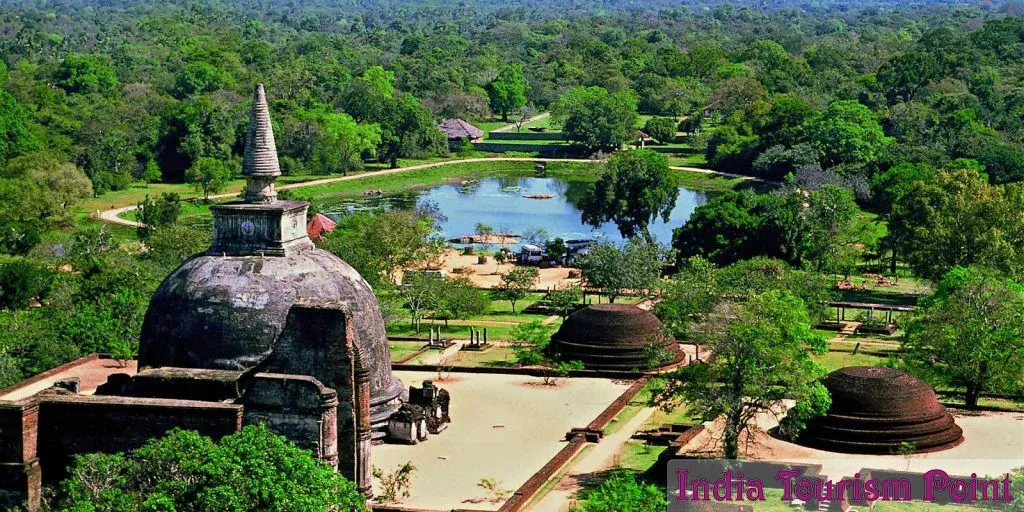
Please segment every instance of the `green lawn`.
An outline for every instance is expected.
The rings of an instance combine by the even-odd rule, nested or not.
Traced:
[[[888,358],[862,354],[856,354],[841,352],[829,352],[819,356],[812,356],[813,359],[827,371],[830,372],[844,367],[853,366],[883,366]]]
[[[705,155],[701,152],[684,155],[677,155],[668,156],[669,165],[674,166],[680,166],[706,168],[709,168]]]
[[[550,115],[534,121],[533,122],[524,124],[521,128],[525,131],[529,128],[547,128],[549,132],[552,131],[557,131],[555,126],[554,126],[552,117]]]
[[[424,343],[416,342],[399,342],[391,341],[389,344],[391,355],[391,360],[396,361],[400,360],[421,349],[424,347]]]
[[[650,469],[657,462],[658,458],[668,447],[664,446],[656,446],[648,445],[642,441],[636,440],[629,440],[622,448],[615,458],[615,468],[643,474]]]
[[[565,148],[569,148],[570,144],[563,140],[555,140],[541,139],[537,140],[497,139],[486,139],[478,144],[483,145],[491,144],[502,145],[512,144],[522,146],[564,146]]]
[[[485,134],[489,133],[489,132],[507,125],[512,123],[498,120],[492,121],[475,121],[470,123],[485,132]]]

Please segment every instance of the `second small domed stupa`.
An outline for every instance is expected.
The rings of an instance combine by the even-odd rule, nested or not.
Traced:
[[[351,332],[369,376],[371,421],[378,430],[386,427],[388,418],[408,399],[405,387],[392,373],[389,350],[381,311],[371,286],[349,265],[331,253],[315,248],[306,233],[308,202],[278,200],[274,182],[281,173],[263,85],[258,85],[255,92],[246,141],[242,173],[247,183],[241,200],[210,207],[214,218],[214,241],[207,252],[191,257],[161,283],[151,300],[143,325],[139,354],[139,368],[175,367],[232,370],[260,369],[272,354],[289,320],[289,312],[295,304],[341,304],[348,313],[347,331]],[[349,387],[346,383],[323,382],[340,390]]]
[[[897,369],[881,367],[845,367],[828,374],[824,384],[831,395],[832,403],[826,416],[811,420],[799,439],[800,444],[828,451],[863,454],[888,454],[938,451],[953,447],[963,442],[962,431],[946,408],[938,402],[934,391],[928,384]]]
[[[673,365],[683,360],[684,356],[677,341],[664,333],[662,322],[652,313],[633,305],[617,304],[597,304],[583,308],[568,317],[551,339],[550,349],[559,359],[566,361],[579,360],[589,369],[631,371],[636,370],[646,370]]]

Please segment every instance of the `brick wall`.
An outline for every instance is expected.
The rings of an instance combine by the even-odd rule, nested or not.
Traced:
[[[334,467],[338,465],[337,424],[336,415],[338,402],[336,391],[324,386],[313,377],[279,374],[258,374],[253,377],[244,400],[244,424],[264,423],[272,432],[286,437],[300,447],[310,450],[319,458]]]
[[[234,433],[241,428],[242,410],[241,405],[180,400],[68,395],[64,396],[47,396],[41,399],[39,414],[39,456],[45,483],[54,483],[64,476],[66,467],[74,455],[95,452],[111,453],[134,449],[174,428],[193,430],[215,439]]]
[[[33,401],[0,402],[0,508],[19,506],[27,502],[34,503],[39,501],[41,493],[41,476],[37,453],[37,425],[39,413],[38,403]]]

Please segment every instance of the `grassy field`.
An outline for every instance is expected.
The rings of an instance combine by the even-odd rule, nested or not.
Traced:
[[[523,130],[527,130],[529,128],[547,128],[547,131],[558,131],[558,127],[554,125],[552,117],[550,115],[534,121],[533,122],[524,124],[522,127]]]
[[[647,471],[657,462],[658,458],[668,447],[664,446],[656,446],[648,445],[642,441],[634,440],[630,440],[623,446],[621,451],[616,456],[614,468],[642,474]]]
[[[494,120],[490,121],[475,121],[470,123],[485,132],[485,136],[489,132],[507,125],[511,124],[511,122],[506,122],[498,120]]]
[[[827,371],[830,372],[844,367],[853,366],[880,366],[886,363],[888,358],[864,354],[855,354],[843,352],[829,352],[819,356],[812,356],[812,358]]]
[[[704,154],[700,152],[686,155],[673,155],[668,157],[669,165],[674,166],[682,166],[706,168],[709,167],[708,163]]]
[[[389,345],[392,361],[398,361],[423,348],[425,344],[418,342],[399,342],[391,341]]]

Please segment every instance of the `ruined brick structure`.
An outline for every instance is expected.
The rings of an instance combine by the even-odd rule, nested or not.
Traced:
[[[926,383],[897,369],[880,367],[847,367],[831,372],[823,382],[831,397],[831,405],[827,414],[809,421],[797,442],[814,448],[836,452],[862,454],[894,454],[910,448],[914,453],[944,450],[959,445],[963,440],[962,431],[946,408],[938,402],[934,390]]]
[[[666,334],[661,321],[652,313],[634,305],[618,304],[597,304],[585,307],[570,315],[552,337],[549,349],[556,358],[565,361],[581,361],[586,369],[627,371],[646,370],[674,365],[683,361],[684,356],[677,341]]]
[[[371,438],[383,436],[389,419],[407,400],[407,391],[391,371],[390,356],[379,306],[371,288],[350,265],[329,253],[316,249],[305,233],[308,202],[278,201],[274,181],[280,173],[263,85],[256,88],[242,171],[248,183],[242,200],[213,207],[215,235],[210,251],[190,258],[164,280],[152,298],[141,336],[138,374],[113,374],[90,395],[76,393],[76,386],[54,387],[13,401],[0,401],[0,507],[27,504],[30,511],[39,507],[41,486],[61,480],[73,455],[92,452],[116,452],[134,449],[174,428],[190,429],[214,438],[224,437],[247,424],[263,423],[339,470],[368,495],[371,487]]]

